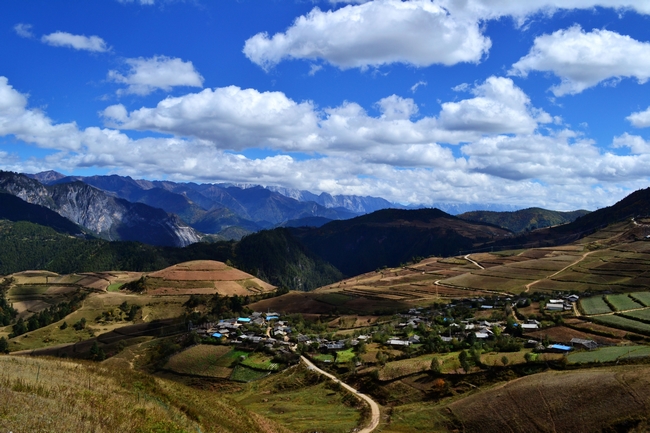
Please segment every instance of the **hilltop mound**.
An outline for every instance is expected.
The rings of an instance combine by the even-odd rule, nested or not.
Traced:
[[[148,294],[159,295],[216,294],[231,296],[237,295],[241,296],[256,295],[273,291],[275,287],[249,274],[229,266],[222,262],[206,260],[198,260],[178,264],[146,275],[144,282],[144,289]]]

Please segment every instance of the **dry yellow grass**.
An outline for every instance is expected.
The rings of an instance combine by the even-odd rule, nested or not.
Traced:
[[[282,433],[287,431],[275,423],[224,401],[217,394],[194,389],[123,368],[112,367],[108,364],[77,363],[39,358],[0,356],[0,431],[27,432],[178,432],[247,432]]]

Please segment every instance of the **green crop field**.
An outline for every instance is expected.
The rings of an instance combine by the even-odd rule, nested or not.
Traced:
[[[250,382],[254,380],[260,379],[270,374],[270,372],[266,372],[252,369],[241,365],[237,365],[230,376],[230,380],[241,382]]]
[[[633,332],[637,332],[643,334],[650,335],[650,324],[646,324],[641,322],[616,315],[608,315],[604,316],[596,316],[590,319],[596,323]]]
[[[114,284],[110,284],[107,289],[108,292],[119,292],[120,288],[125,284],[123,283],[112,283]]]
[[[606,296],[607,301],[617,310],[615,311],[621,311],[642,308],[643,306],[635,301],[626,294],[618,294],[616,295],[610,295]]]
[[[634,292],[636,293],[631,293],[630,296],[636,300],[638,302],[644,305],[645,306],[650,306],[650,292]]]
[[[587,298],[582,298],[580,301],[580,305],[585,314],[590,315],[607,313],[611,312],[611,309],[603,299],[602,297],[598,296],[595,296]]]
[[[221,356],[217,361],[215,365],[223,367],[231,367],[235,361],[242,357],[249,357],[249,352],[238,350],[233,349]]]
[[[342,351],[338,351],[336,357],[336,362],[339,363],[343,363],[351,361],[354,358],[355,354],[352,348]]]
[[[642,322],[650,323],[650,308],[646,309],[639,310],[626,312],[625,313],[621,313],[622,316],[635,320]]]
[[[572,353],[568,357],[568,361],[575,364],[584,363],[607,362],[613,362],[619,359],[633,358],[638,357],[645,357],[650,356],[650,346],[614,346],[610,347],[604,347],[596,350]]]
[[[279,364],[274,362],[272,357],[262,353],[254,353],[244,359],[240,364],[244,366],[249,367],[254,369],[263,370],[275,371],[279,369]]]
[[[334,356],[329,354],[319,354],[314,356],[313,355],[313,359],[323,362],[334,362]]]

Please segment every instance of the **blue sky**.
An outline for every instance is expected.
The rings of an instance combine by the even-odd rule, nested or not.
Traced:
[[[372,195],[403,203],[451,202],[508,204],[564,210],[608,206],[636,189],[648,187],[650,165],[650,6],[646,0],[378,0],[370,1],[244,0],[22,1],[6,1],[0,20],[0,169],[32,173],[52,169],[68,174],[120,174],[141,178],[183,181],[260,183],[334,194]]]

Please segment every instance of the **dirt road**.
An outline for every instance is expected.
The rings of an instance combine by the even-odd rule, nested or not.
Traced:
[[[468,254],[464,256],[464,259],[472,263],[477,266],[477,267],[481,269],[485,269],[484,267],[477,262],[470,258],[470,254]]]
[[[352,387],[341,381],[333,375],[324,371],[317,367],[305,357],[301,355],[301,360],[308,368],[317,372],[329,378],[343,387],[367,403],[371,409],[371,418],[369,424],[365,427],[358,431],[358,433],[370,433],[378,427],[380,419],[380,412],[378,404],[368,396],[359,392]]]
[[[579,259],[565,267],[554,273],[548,276],[525,285],[526,289],[525,292],[529,292],[531,287],[532,286],[546,279],[549,279],[563,272],[569,268],[579,263],[585,259],[586,257],[595,252],[596,251],[591,251],[582,255]]]

